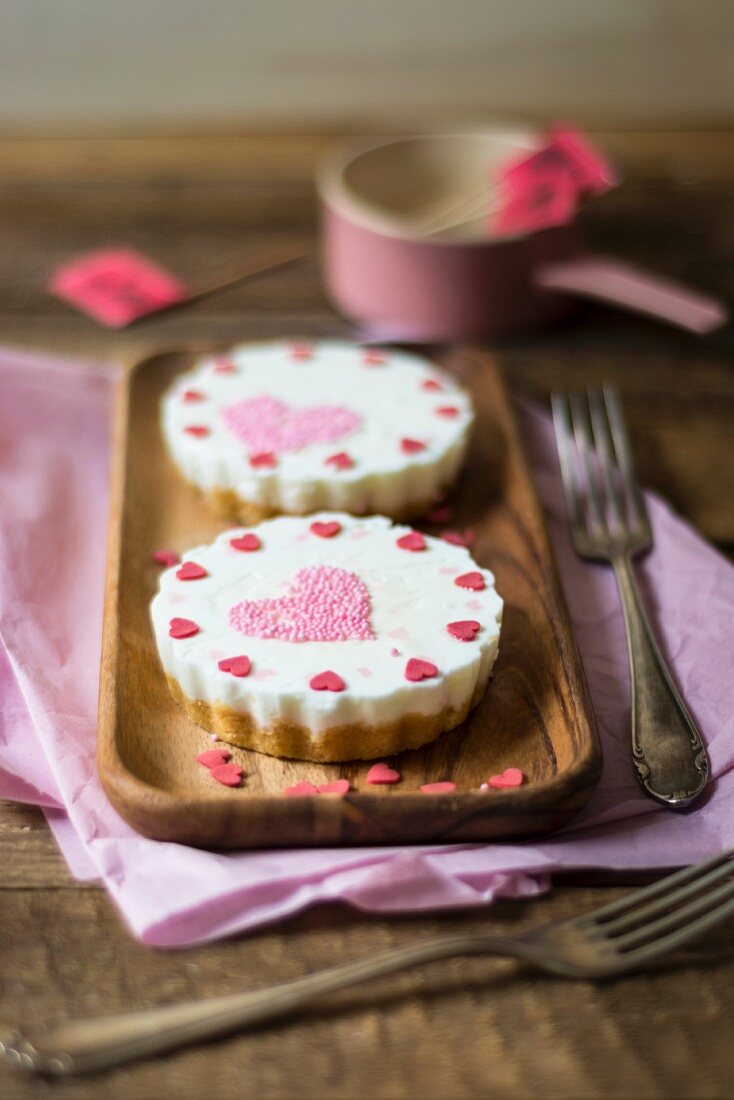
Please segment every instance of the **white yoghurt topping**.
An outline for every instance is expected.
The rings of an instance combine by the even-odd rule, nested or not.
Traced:
[[[379,516],[362,519],[343,514],[325,513],[305,518],[281,517],[250,528],[238,528],[222,533],[214,543],[186,552],[182,563],[164,572],[150,610],[162,666],[188,697],[250,715],[264,730],[279,720],[309,728],[314,735],[344,723],[389,724],[406,714],[434,715],[446,708],[460,709],[485,685],[496,657],[503,606],[490,571],[476,566],[467,549],[415,532]]]
[[[177,378],[162,400],[162,428],[168,449],[186,479],[204,491],[231,490],[242,500],[276,512],[304,514],[326,508],[357,513],[396,515],[416,505],[428,505],[455,480],[464,457],[473,414],[469,395],[428,359],[400,351],[380,351],[337,340],[302,344],[277,341],[234,347],[226,356],[204,358],[190,371]]]

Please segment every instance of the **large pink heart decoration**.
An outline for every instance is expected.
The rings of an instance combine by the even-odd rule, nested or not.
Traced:
[[[332,442],[346,436],[360,426],[362,419],[358,414],[345,407],[333,405],[317,405],[300,408],[292,408],[282,401],[267,395],[242,400],[222,410],[222,416],[229,430],[253,452],[278,452],[297,451],[311,444]]]
[[[303,568],[295,576],[289,593],[283,597],[260,600],[245,600],[233,606],[229,612],[229,624],[244,635],[295,642],[369,640],[375,637],[370,624],[370,597],[367,588],[357,575],[341,568],[325,566]]]

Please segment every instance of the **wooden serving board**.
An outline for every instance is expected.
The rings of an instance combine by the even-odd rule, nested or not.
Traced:
[[[469,457],[454,497],[457,528],[475,527],[474,557],[494,571],[505,608],[496,671],[483,700],[462,725],[421,749],[389,760],[404,776],[399,787],[367,787],[367,763],[324,765],[280,759],[232,748],[233,759],[242,765],[247,779],[238,790],[217,785],[194,757],[211,744],[209,734],[191,722],[174,703],[158,661],[148,611],[160,571],[150,556],[160,546],[181,551],[212,540],[226,525],[180,477],[165,454],[158,421],[160,397],[175,375],[192,363],[192,353],[163,353],[134,364],[122,381],[117,410],[99,717],[98,767],[105,790],[116,809],[138,831],[150,837],[212,847],[258,847],[476,841],[539,834],[560,827],[586,802],[600,774],[601,754],[584,679],[537,498],[531,482],[500,371],[489,355],[469,349],[435,357],[472,391],[478,412]],[[283,797],[282,788],[304,779],[317,784],[339,777],[348,777],[355,789],[346,796]],[[509,766],[520,766],[528,780],[515,790],[479,792],[480,783]],[[451,778],[458,787],[452,794],[422,794],[420,784]]]

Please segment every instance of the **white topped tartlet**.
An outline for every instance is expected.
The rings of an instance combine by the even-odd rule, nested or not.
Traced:
[[[272,342],[237,346],[223,356],[202,358],[193,369],[179,376],[162,400],[162,428],[168,450],[183,476],[211,498],[220,511],[236,522],[252,523],[280,513],[303,514],[328,508],[358,514],[384,514],[397,518],[419,514],[429,508],[454,482],[464,457],[473,416],[470,398],[448,374],[423,357],[400,351],[380,351],[341,341],[307,343]]]
[[[307,517],[280,517],[253,528],[225,531],[212,544],[189,551],[181,563],[164,572],[150,610],[160,658],[174,696],[194,721],[233,744],[281,756],[325,761],[382,757],[423,744],[459,724],[484,693],[496,655],[503,607],[490,572],[477,566],[465,548],[395,525],[383,517],[357,518],[343,514],[325,513]]]

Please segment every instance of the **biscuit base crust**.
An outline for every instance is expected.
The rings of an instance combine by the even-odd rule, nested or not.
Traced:
[[[173,697],[194,723],[217,735],[222,740],[234,746],[253,750],[274,756],[317,762],[332,762],[352,760],[369,760],[393,755],[407,749],[416,749],[434,740],[441,734],[459,725],[484,694],[486,683],[478,684],[472,697],[459,709],[445,708],[433,715],[406,714],[394,722],[374,726],[363,723],[354,723],[333,727],[314,735],[307,727],[279,720],[267,728],[259,726],[249,714],[237,712],[226,706],[193,699],[184,694],[177,680],[169,675],[167,681]]]
[[[217,488],[205,495],[209,503],[222,518],[235,525],[254,526],[266,520],[285,513],[279,508],[264,505],[241,498],[231,489]],[[430,498],[406,505],[403,509],[389,514],[389,518],[399,522],[422,516],[436,506],[436,498]],[[442,498],[443,492],[439,490],[438,499]],[[329,511],[328,507],[320,510]]]

